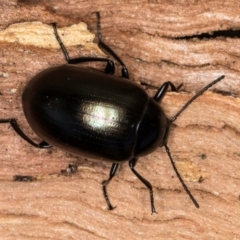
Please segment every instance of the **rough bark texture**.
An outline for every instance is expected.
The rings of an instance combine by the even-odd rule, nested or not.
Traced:
[[[47,24],[57,22],[59,27],[68,27],[81,21],[85,22],[92,33],[96,33],[96,17],[93,13],[100,10],[103,38],[121,57],[129,68],[131,79],[145,84],[151,96],[163,82],[170,80],[177,86],[183,82],[182,93],[168,93],[161,104],[167,116],[172,117],[195,92],[220,75],[225,74],[226,78],[212,88],[216,93],[207,92],[189,107],[175,123],[171,130],[168,144],[175,162],[183,178],[200,205],[200,209],[196,209],[186,194],[174,173],[164,149],[159,149],[151,154],[140,159],[136,169],[153,184],[155,203],[158,214],[151,215],[148,191],[129,170],[127,163],[123,164],[120,170],[109,186],[108,190],[110,199],[117,208],[112,211],[108,211],[102,194],[101,183],[108,175],[110,164],[87,159],[63,152],[59,149],[44,150],[36,149],[25,142],[6,124],[0,124],[0,239],[129,239],[240,239],[240,98],[240,42],[238,29],[240,25],[240,0],[219,1],[215,0],[187,1],[147,1],[143,0],[127,1],[111,1],[107,0],[95,1],[74,0],[70,1],[48,0],[30,1],[0,0],[0,29],[5,31],[11,24],[38,21]],[[18,39],[12,44],[3,38],[0,45],[0,118],[17,118],[24,131],[36,141],[40,140],[29,127],[24,117],[21,106],[21,93],[26,83],[38,72],[48,67],[65,63],[61,51],[57,49],[22,44]],[[80,42],[77,46],[68,48],[71,56],[99,56],[103,54],[93,45],[85,49]],[[77,173],[68,177],[58,174],[70,163],[75,163],[79,165]],[[17,174],[34,176],[38,180],[31,182],[13,182],[13,176]],[[42,33],[32,36],[29,31],[27,38],[42,38]]]

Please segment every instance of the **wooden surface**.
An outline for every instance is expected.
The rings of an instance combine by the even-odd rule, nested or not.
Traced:
[[[161,104],[168,117],[173,116],[195,92],[224,73],[227,77],[211,89],[216,93],[207,92],[186,110],[171,128],[168,144],[175,162],[183,178],[200,205],[200,209],[196,209],[182,188],[171,166],[165,151],[161,148],[149,155],[140,159],[136,169],[153,184],[155,203],[158,214],[151,215],[148,191],[131,172],[127,163],[123,164],[118,173],[109,186],[108,190],[110,199],[117,208],[113,211],[108,211],[102,194],[101,183],[108,175],[110,164],[87,159],[67,153],[55,148],[48,150],[35,149],[24,141],[6,124],[0,124],[0,239],[118,239],[240,239],[240,107],[240,41],[237,30],[240,26],[239,1],[148,1],[141,0],[129,1],[92,1],[74,0],[70,1],[44,0],[32,1],[0,0],[0,30],[6,30],[11,24],[37,21],[47,24],[57,22],[60,29],[84,21],[92,33],[96,33],[96,16],[92,13],[100,10],[102,18],[102,31],[104,39],[121,57],[129,68],[131,79],[139,83],[144,83],[151,96],[163,82],[171,80],[176,86],[183,82],[182,93],[168,93]],[[61,50],[53,48],[35,45],[23,45],[17,37],[13,43],[8,43],[6,37],[0,44],[0,118],[17,118],[24,131],[36,141],[40,141],[29,127],[24,117],[21,106],[21,94],[26,83],[38,72],[48,67],[65,63]],[[80,44],[68,48],[71,56],[99,56],[103,54],[93,45],[86,47]],[[60,175],[60,169],[66,169],[69,163],[78,164],[78,172],[70,176]],[[34,176],[37,180],[32,182],[13,182],[13,176],[17,174]],[[44,34],[36,30],[36,36],[25,30],[27,39],[41,38]],[[227,29],[233,29],[233,37],[226,37]],[[195,37],[204,33],[206,38]],[[214,32],[220,36],[215,37]]]

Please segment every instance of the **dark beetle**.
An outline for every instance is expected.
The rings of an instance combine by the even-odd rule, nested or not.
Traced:
[[[64,150],[84,156],[114,162],[122,162],[137,157],[143,156],[151,152],[160,145],[162,146],[167,136],[169,123],[156,101],[148,97],[142,87],[124,78],[108,75],[100,71],[94,69],[81,67],[74,65],[65,65],[48,69],[35,76],[27,85],[22,95],[24,113],[30,125],[36,134],[50,144]]]
[[[164,146],[167,152],[176,173],[184,188],[196,207],[199,206],[180,176],[171,157],[167,144],[168,134],[170,125],[192,101],[214,84],[224,78],[223,76],[210,83],[189,101],[185,105],[171,120],[167,119],[158,103],[163,97],[170,85],[172,91],[178,91],[171,82],[167,82],[162,85],[153,98],[149,97],[141,86],[129,81],[128,70],[119,57],[101,40],[100,23],[98,27],[99,46],[111,54],[122,66],[122,77],[113,76],[115,66],[113,62],[106,58],[100,58],[82,57],[71,60],[57,33],[56,24],[53,24],[55,35],[67,60],[68,64],[63,66],[50,68],[43,71],[30,80],[25,89],[22,96],[23,108],[27,121],[36,134],[45,141],[38,144],[35,143],[25,135],[19,127],[15,119],[1,119],[0,123],[10,123],[14,130],[25,140],[34,146],[40,148],[47,148],[55,146],[69,152],[96,159],[113,162],[109,178],[102,183],[104,195],[109,209],[113,209],[106,192],[106,187],[116,172],[120,162],[129,161],[129,165],[132,171],[138,178],[150,190],[151,212],[155,212],[153,193],[151,184],[138,173],[134,168],[139,157],[145,156],[153,151],[158,147]],[[108,63],[104,72],[92,68],[80,67],[74,64],[93,61],[102,61]]]

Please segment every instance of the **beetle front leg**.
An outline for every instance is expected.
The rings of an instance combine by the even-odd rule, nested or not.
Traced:
[[[102,184],[103,191],[104,197],[107,203],[109,211],[110,210],[112,210],[117,207],[114,207],[112,206],[109,200],[106,188],[109,183],[114,176],[117,170],[119,164],[117,163],[113,163],[109,174],[109,178],[108,179],[103,181]]]
[[[153,98],[155,101],[160,102],[162,98],[163,98],[166,93],[169,86],[171,87],[171,91],[175,92],[179,92],[178,91],[183,85],[184,84],[180,84],[178,87],[174,87],[176,86],[171,82],[170,81],[163,83],[163,84],[158,90]]]
[[[155,213],[157,213],[155,209],[154,203],[154,199],[153,194],[152,185],[136,171],[134,168],[138,160],[138,158],[132,158],[129,162],[129,166],[132,171],[143,184],[148,188],[150,195],[151,208],[152,214]]]
[[[47,143],[44,141],[43,141],[38,144],[37,144],[34,142],[26,135],[25,134],[20,128],[16,120],[17,119],[11,118],[9,119],[0,119],[0,124],[3,123],[10,123],[10,124],[16,133],[26,141],[29,143],[33,146],[39,148],[48,148],[53,147]]]

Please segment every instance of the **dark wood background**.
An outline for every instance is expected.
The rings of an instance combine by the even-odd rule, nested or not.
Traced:
[[[55,148],[48,150],[35,149],[24,141],[5,123],[0,126],[0,239],[179,239],[240,239],[240,146],[240,72],[240,41],[239,37],[240,21],[240,3],[236,0],[167,1],[125,0],[116,1],[102,0],[94,1],[74,0],[70,1],[44,0],[34,1],[0,0],[0,30],[6,30],[11,24],[39,21],[48,25],[52,22],[57,22],[60,29],[84,21],[92,33],[96,34],[96,11],[100,11],[103,38],[121,57],[129,68],[131,80],[144,84],[149,94],[153,95],[163,82],[171,80],[176,86],[184,83],[180,93],[168,93],[161,104],[168,117],[173,116],[194,93],[219,76],[225,74],[226,78],[212,88],[189,107],[175,123],[171,130],[169,138],[169,147],[178,168],[183,178],[200,205],[200,209],[196,209],[186,194],[174,173],[164,149],[160,149],[139,160],[137,170],[152,183],[155,196],[155,203],[158,214],[151,215],[148,191],[136,178],[125,163],[109,186],[108,190],[111,202],[118,207],[113,211],[108,211],[102,194],[101,183],[107,177],[111,164],[87,159],[67,153]],[[31,40],[42,39],[45,34],[36,28],[37,36],[31,30],[20,27],[29,43],[25,46],[12,32],[2,37],[0,32],[0,118],[17,118],[23,130],[37,142],[41,140],[32,132],[25,119],[21,107],[21,94],[26,83],[37,73],[45,68],[66,63],[60,50],[52,47],[31,44]],[[80,42],[68,48],[71,56],[97,56],[104,55],[92,44],[86,48]],[[65,169],[69,163],[79,164],[77,173],[70,176],[59,175],[61,169]],[[31,182],[12,182],[15,174],[33,175],[38,180]],[[8,42],[13,37],[14,42]]]

